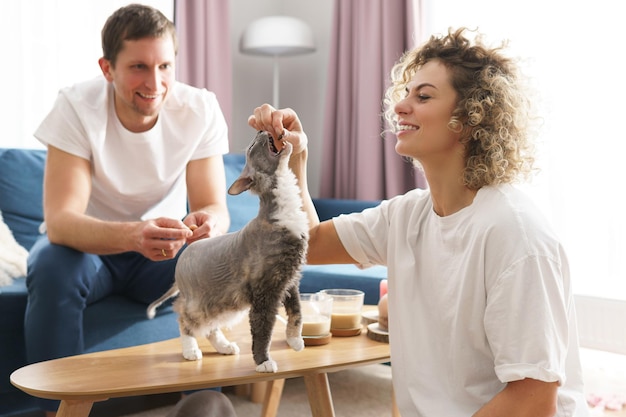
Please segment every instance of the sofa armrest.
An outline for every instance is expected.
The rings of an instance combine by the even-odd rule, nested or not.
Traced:
[[[39,233],[38,230],[43,218],[42,198],[43,192],[42,188],[46,151],[37,149],[0,148],[0,210],[7,225],[20,245],[29,250],[34,243]]]
[[[313,203],[317,212],[320,221],[324,221],[340,215],[341,214],[346,214],[354,212],[360,212],[368,208],[374,207],[380,204],[380,201],[360,200],[343,199],[323,198],[314,198]]]

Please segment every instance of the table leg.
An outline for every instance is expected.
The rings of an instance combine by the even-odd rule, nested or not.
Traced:
[[[260,382],[256,382],[249,384],[250,389],[249,398],[251,402],[256,403],[264,403],[266,398],[266,394],[268,389],[268,381],[262,381]]]
[[[263,405],[261,417],[276,417],[282,394],[283,388],[285,383],[285,379],[276,379],[268,382],[266,389],[265,398]]]
[[[327,374],[325,373],[317,373],[315,374],[308,374],[303,377],[305,384],[313,417],[335,417],[334,411]]]
[[[88,417],[93,406],[93,402],[85,401],[79,401],[63,400],[60,404],[59,408],[57,412],[57,417]]]

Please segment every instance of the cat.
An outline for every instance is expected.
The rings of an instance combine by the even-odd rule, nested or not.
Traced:
[[[175,283],[169,291],[149,306],[147,312],[149,318],[153,318],[157,307],[167,299],[178,295],[173,306],[178,315],[183,357],[188,360],[199,360],[203,357],[195,336],[205,336],[220,354],[239,354],[239,348],[235,342],[230,342],[219,328],[232,326],[248,313],[252,339],[252,350],[257,372],[277,372],[277,363],[271,359],[269,349],[277,312],[282,302],[287,314],[286,341],[295,352],[304,349],[299,293],[299,282],[308,246],[308,220],[304,212],[295,176],[288,166],[292,145],[285,141],[282,151],[277,150],[269,133],[260,130],[246,151],[246,163],[240,175],[227,190],[229,194],[236,195],[249,190],[260,197],[259,213],[239,231],[194,242],[181,253],[175,271]]]

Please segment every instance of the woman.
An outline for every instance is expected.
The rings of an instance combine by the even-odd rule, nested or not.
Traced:
[[[394,389],[401,416],[463,417],[472,416],[588,416],[582,388],[574,310],[567,259],[560,242],[538,209],[513,183],[530,175],[534,161],[530,139],[531,109],[514,62],[503,55],[501,48],[488,48],[479,38],[469,39],[464,28],[440,37],[433,36],[423,46],[405,54],[392,70],[392,84],[386,94],[387,116],[397,133],[396,153],[414,160],[423,170],[430,189],[417,189],[383,202],[379,207],[319,223],[306,186],[307,139],[297,115],[290,109],[276,110],[267,105],[257,108],[248,121],[253,128],[269,130],[275,137],[293,143],[295,150],[290,163],[299,180],[305,207],[311,222],[308,263],[387,264],[389,272],[389,327]]]

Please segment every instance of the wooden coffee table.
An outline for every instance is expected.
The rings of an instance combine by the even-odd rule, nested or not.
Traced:
[[[327,374],[354,367],[390,361],[389,345],[371,340],[366,335],[366,328],[360,336],[346,337],[333,337],[328,345],[306,347],[303,351],[295,352],[287,344],[285,338],[285,327],[280,321],[276,322],[270,355],[278,364],[278,373],[256,373],[251,351],[251,339],[248,322],[244,321],[231,330],[224,332],[230,340],[237,342],[241,350],[239,355],[222,355],[216,352],[208,342],[198,340],[204,354],[202,361],[187,361],[182,356],[179,338],[145,345],[67,357],[28,365],[13,372],[10,378],[12,384],[29,394],[37,397],[62,401],[57,417],[85,417],[89,415],[94,402],[115,398],[185,391],[269,381],[264,414],[269,406],[273,411],[266,415],[275,414],[285,378],[303,377],[307,391],[313,417],[330,417],[335,416]]]

